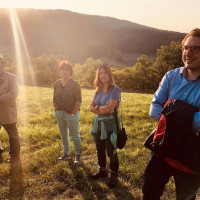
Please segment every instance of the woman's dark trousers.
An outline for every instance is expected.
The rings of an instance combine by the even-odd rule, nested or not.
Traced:
[[[110,159],[110,168],[111,172],[118,173],[119,165],[117,153],[113,154],[114,148],[110,140],[110,136],[111,132],[108,132],[108,138],[104,140],[101,140],[100,137],[101,132],[99,131],[95,134],[96,147],[97,151],[98,161],[100,168],[106,168],[106,151],[107,149],[107,154]]]

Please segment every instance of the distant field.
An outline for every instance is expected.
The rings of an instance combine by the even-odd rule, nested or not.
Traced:
[[[136,199],[141,199],[142,195],[141,190],[143,174],[146,166],[149,152],[143,146],[143,142],[148,134],[155,128],[157,122],[149,117],[148,112],[152,95],[146,94],[126,93],[122,93],[122,99],[123,119],[128,135],[128,141],[125,149],[118,151],[120,165],[119,180],[118,186],[114,189],[109,189],[106,184],[107,179],[94,181],[87,177],[98,169],[95,146],[89,133],[91,128],[94,115],[89,112],[89,106],[93,96],[94,90],[82,90],[83,103],[81,109],[81,113],[80,132],[82,140],[83,150],[83,163],[80,167],[73,164],[74,158],[74,151],[72,143],[72,151],[73,159],[67,162],[58,163],[57,158],[62,152],[60,136],[54,114],[52,103],[53,88],[27,87],[21,87],[19,96],[17,100],[18,106],[19,120],[18,125],[21,143],[21,162],[14,165],[5,163],[5,159],[9,158],[8,152],[9,150],[7,133],[1,129],[1,145],[7,150],[3,155],[3,161],[0,165],[0,183],[1,187],[0,194],[0,199],[49,199],[61,200],[65,199],[96,200],[112,200],[117,199],[121,200]],[[174,185],[172,179],[166,189],[163,200],[174,200]]]

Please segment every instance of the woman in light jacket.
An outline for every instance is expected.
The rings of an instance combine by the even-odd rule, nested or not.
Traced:
[[[17,76],[13,74],[6,72],[5,71],[5,62],[2,55],[0,55],[0,126],[4,127],[9,136],[10,150],[9,155],[10,153],[10,159],[7,160],[7,162],[11,162],[16,161],[20,159],[20,143],[17,125],[17,110],[16,99],[18,95],[19,89]],[[0,149],[0,155],[3,151],[3,149],[1,146]]]

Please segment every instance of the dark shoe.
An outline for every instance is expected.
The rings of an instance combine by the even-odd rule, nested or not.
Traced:
[[[16,156],[14,157],[10,157],[10,159],[6,160],[7,163],[11,163],[12,161],[12,163],[15,162],[19,161],[20,160],[20,156]]]
[[[80,155],[76,155],[75,159],[74,164],[76,164],[80,165],[82,163],[81,158],[81,156]]]
[[[101,169],[98,169],[100,170],[96,173],[90,176],[93,180],[94,179],[104,178],[108,176],[107,172]]]
[[[0,149],[0,156],[3,152],[4,150],[1,146]]]
[[[111,173],[110,180],[107,185],[108,185],[108,187],[112,188],[116,186],[117,184],[117,174]]]
[[[63,161],[71,159],[71,155],[69,154],[64,153],[62,156],[57,159],[57,160],[62,161]]]

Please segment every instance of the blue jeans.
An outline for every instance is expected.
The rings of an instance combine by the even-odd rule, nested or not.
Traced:
[[[62,140],[64,151],[64,153],[69,154],[70,152],[70,145],[69,132],[70,132],[72,140],[73,140],[75,149],[75,154],[77,155],[81,155],[81,140],[79,132],[80,110],[73,116],[72,115],[67,113],[64,111],[55,111],[55,116],[57,120],[58,125]]]

